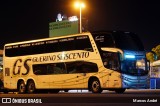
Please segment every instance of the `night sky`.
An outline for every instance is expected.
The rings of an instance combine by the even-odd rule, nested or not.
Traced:
[[[160,2],[157,0],[82,0],[85,2],[86,6],[82,11],[83,18],[88,20],[88,31],[105,30],[120,30],[133,32],[137,33],[143,42],[146,50],[149,50],[159,44],[160,44]],[[6,43],[22,41],[43,38],[49,37],[49,22],[55,21],[58,13],[64,14],[68,16],[79,15],[79,10],[73,6],[75,0],[4,0],[0,2],[0,49],[3,49],[4,44]]]

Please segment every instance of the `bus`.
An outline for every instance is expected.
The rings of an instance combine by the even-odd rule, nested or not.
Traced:
[[[150,88],[153,89],[160,89],[160,84],[159,86],[160,80],[160,60],[157,60],[151,63],[150,72]]]
[[[2,89],[3,85],[3,50],[0,50],[0,91]]]
[[[156,60],[158,61],[154,61],[151,65],[150,77],[155,78],[160,78],[160,60]]]
[[[14,43],[5,44],[4,49],[3,61],[4,77],[4,88],[11,92],[15,90],[19,93],[33,93],[39,90],[44,90],[49,92],[58,93],[61,89],[66,91],[76,89],[86,89],[94,93],[100,93],[104,90],[113,90],[117,93],[123,93],[127,89],[134,88],[138,88],[143,89],[148,88],[149,79],[148,78],[149,67],[147,63],[144,47],[143,47],[142,43],[136,34],[130,32],[116,31],[97,31],[95,32],[87,32],[78,34],[61,36],[59,37],[46,38],[42,39],[26,41]],[[142,68],[139,64],[144,64],[144,67]]]

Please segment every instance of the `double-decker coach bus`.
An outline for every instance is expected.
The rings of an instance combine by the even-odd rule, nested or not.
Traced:
[[[37,90],[47,90],[51,92],[57,93],[61,90],[82,89],[87,89],[95,93],[101,93],[105,89],[110,90],[114,90],[118,93],[124,93],[125,89],[132,88],[148,88],[148,69],[147,62],[144,49],[142,43],[139,39],[136,34],[128,32],[114,31],[100,31],[91,33],[89,32],[79,34],[57,37],[34,40],[15,43],[6,44],[4,47],[4,59],[3,57],[4,65],[4,88],[9,89],[7,91],[16,90],[20,93],[33,93]],[[138,66],[140,63],[146,66],[142,68]]]

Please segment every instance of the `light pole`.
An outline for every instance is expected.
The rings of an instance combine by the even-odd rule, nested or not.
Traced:
[[[80,2],[76,2],[75,4],[75,8],[76,7],[80,9],[80,14],[79,21],[80,19],[79,23],[80,21],[80,27],[79,25],[80,29],[80,33],[82,33],[82,8],[86,7],[85,6],[84,3]]]

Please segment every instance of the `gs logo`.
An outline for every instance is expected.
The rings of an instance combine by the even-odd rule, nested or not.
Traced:
[[[19,59],[15,61],[13,68],[13,75],[20,75],[21,70],[22,66],[23,65],[26,70],[27,71],[21,74],[23,75],[27,75],[29,73],[30,69],[29,64],[28,66],[28,61],[31,61],[31,59],[26,59],[23,63],[23,60],[21,59]]]

